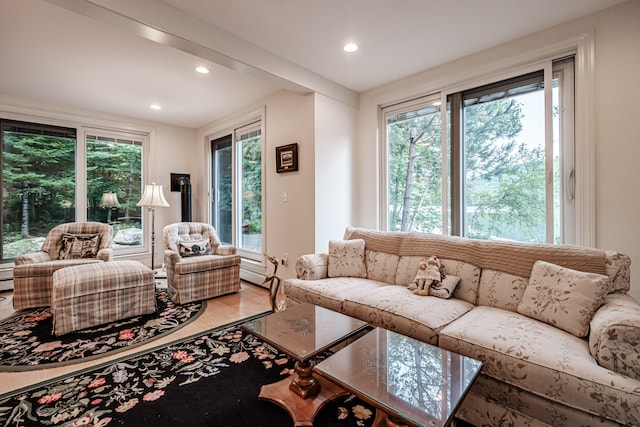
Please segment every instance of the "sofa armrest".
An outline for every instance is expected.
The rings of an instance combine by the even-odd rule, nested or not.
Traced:
[[[99,250],[96,256],[96,258],[101,260],[105,262],[108,262],[113,260],[113,249],[111,248],[104,248]]]
[[[237,251],[236,247],[228,245],[220,245],[216,248],[215,252],[215,255],[219,255],[223,256],[230,255],[234,255],[238,252]]]
[[[300,256],[296,263],[296,273],[298,279],[309,280],[314,280],[323,279],[328,277],[328,253],[320,253],[318,254],[309,254]]]
[[[619,292],[628,292],[630,288],[630,268],[631,260],[629,256],[615,251],[606,251],[606,262],[605,260],[606,271],[611,280],[611,286],[610,293]]]
[[[597,310],[591,322],[591,329],[589,337],[590,352],[599,365],[623,375],[640,380],[640,305],[634,298],[627,294],[610,294],[605,300],[601,307]]]
[[[51,259],[48,253],[43,251],[38,252],[30,253],[17,256],[14,261],[14,265],[33,264],[45,262],[50,261]]]

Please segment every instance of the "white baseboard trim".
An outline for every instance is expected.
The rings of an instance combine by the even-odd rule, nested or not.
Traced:
[[[261,274],[251,271],[245,269],[241,269],[240,272],[240,279],[260,286],[267,287],[262,285],[266,277],[265,275]]]

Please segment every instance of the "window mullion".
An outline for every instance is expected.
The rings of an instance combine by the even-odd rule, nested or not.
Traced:
[[[553,144],[553,98],[552,94],[553,86],[553,71],[551,61],[545,65],[544,72],[544,91],[545,139],[545,169],[546,183],[545,187],[546,203],[546,243],[554,243],[554,174],[553,165],[554,161]]]
[[[450,111],[451,156],[450,174],[451,178],[450,203],[451,209],[451,235],[462,236],[462,226],[464,219],[462,205],[463,207],[463,161],[462,138],[463,129],[462,126],[462,94],[459,92],[449,96]]]

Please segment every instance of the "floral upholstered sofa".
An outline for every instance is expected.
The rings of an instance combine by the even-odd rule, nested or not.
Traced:
[[[344,239],[330,242],[328,253],[303,255],[296,263],[297,279],[284,280],[284,290],[288,297],[322,306],[482,361],[482,371],[455,416],[476,425],[557,426],[597,426],[640,425],[640,304],[627,293],[630,286],[630,258],[617,252],[566,245],[551,245],[477,240],[419,233],[394,233],[347,227]],[[454,276],[458,282],[450,298],[416,295],[409,287],[416,276],[421,261],[433,255],[439,258],[441,277]]]

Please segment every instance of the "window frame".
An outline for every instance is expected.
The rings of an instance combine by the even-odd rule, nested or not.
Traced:
[[[592,118],[593,113],[592,104],[583,100],[593,98],[593,92],[589,83],[593,81],[593,65],[591,60],[593,53],[593,39],[590,33],[581,36],[576,44],[565,50],[561,50],[544,57],[516,67],[509,67],[481,78],[470,78],[463,82],[452,85],[443,84],[441,89],[430,93],[439,93],[442,105],[447,105],[447,98],[451,95],[539,70],[544,70],[545,85],[550,88],[552,76],[551,61],[574,55],[574,92],[568,95],[574,98],[573,122],[574,121],[573,135],[564,132],[563,138],[570,138],[574,145],[575,166],[571,167],[566,166],[567,174],[559,179],[564,190],[573,184],[574,206],[573,225],[568,228],[561,226],[562,238],[574,244],[585,245],[592,245],[595,236],[594,225],[594,209],[593,205],[594,189],[593,150],[594,146]],[[448,230],[450,234],[459,235],[461,230],[456,230],[456,221],[449,221],[446,213],[448,209],[456,213],[455,201],[460,189],[446,184],[450,177],[448,168],[453,168],[452,173],[459,173],[456,169],[457,162],[453,158],[450,164],[447,160],[448,152],[448,133],[450,118],[447,108],[441,108],[443,128],[442,132],[443,182],[442,196],[443,202],[443,230]],[[385,110],[402,104],[402,101],[378,105],[379,147],[379,229],[387,229],[388,192],[387,149]],[[553,133],[551,121],[546,119],[547,126],[545,133]],[[545,105],[551,105],[551,95],[545,101]],[[430,95],[413,98],[414,102]],[[551,115],[551,109],[546,107],[546,114]],[[411,105],[412,99],[403,102],[407,105]],[[576,179],[578,170],[581,174]],[[451,146],[456,142],[450,141]],[[579,139],[581,144],[575,143]],[[454,203],[453,207],[448,203]]]
[[[387,125],[387,116],[400,114],[406,112],[429,106],[434,102],[441,101],[441,97],[440,93],[433,93],[393,104],[380,108],[379,113],[379,122],[382,129],[380,133],[380,199],[380,212],[379,217],[384,230],[388,230],[388,205],[389,201],[388,180],[389,176],[388,172],[389,160],[388,143],[386,127]],[[446,176],[445,172],[447,169],[445,144],[441,147],[443,163],[443,176]],[[442,224],[446,224],[447,211],[443,208],[442,215]],[[446,206],[445,201],[445,193],[442,193],[443,207]],[[443,179],[443,192],[446,185],[446,183]]]
[[[82,156],[83,162],[78,161],[78,164],[82,164],[82,170],[83,176],[82,183],[83,191],[77,190],[77,199],[81,193],[82,199],[84,203],[83,210],[83,220],[87,220],[87,170],[86,172],[87,160],[86,151],[87,145],[86,141],[89,135],[93,135],[101,137],[120,139],[128,139],[140,141],[142,149],[141,157],[141,195],[144,186],[148,181],[147,177],[148,173],[147,160],[149,156],[150,137],[149,133],[143,132],[137,132],[129,130],[109,129],[87,126],[82,128]],[[142,244],[134,247],[114,247],[114,256],[140,254],[152,251],[149,242],[151,234],[150,225],[148,222],[148,210],[141,206],[141,224],[143,232]]]
[[[266,178],[267,139],[265,129],[265,106],[229,119],[207,129],[203,129],[201,133],[206,149],[206,165],[208,185],[207,195],[208,199],[206,216],[213,225],[213,192],[215,191],[213,179],[214,166],[213,161],[213,154],[211,141],[231,134],[232,160],[232,186],[234,193],[232,197],[233,210],[232,219],[232,228],[233,244],[242,258],[241,265],[241,276],[248,277],[254,274],[264,274],[266,266],[263,253],[243,250],[237,246],[237,242],[241,235],[241,231],[238,225],[238,213],[237,208],[238,204],[237,195],[239,183],[237,179],[238,167],[236,136],[236,130],[241,129],[252,123],[259,122],[262,142],[262,239],[263,252],[267,246],[268,237],[266,225],[267,221],[266,202]]]

